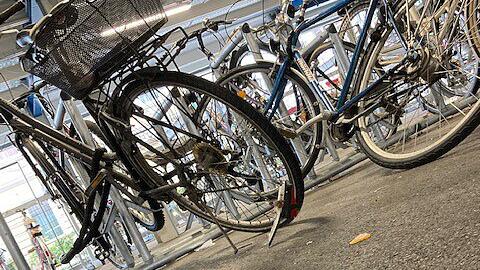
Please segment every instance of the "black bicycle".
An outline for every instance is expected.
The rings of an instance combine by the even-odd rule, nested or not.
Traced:
[[[93,241],[106,251],[111,247],[99,229],[105,210],[110,187],[114,186],[134,201],[139,200],[174,201],[181,207],[200,217],[230,229],[256,232],[268,230],[272,225],[276,216],[272,206],[276,204],[280,185],[286,185],[281,216],[283,225],[294,219],[303,204],[303,184],[298,162],[289,145],[268,120],[239,97],[213,83],[192,75],[162,69],[155,52],[166,40],[156,32],[167,22],[161,1],[147,0],[64,0],[31,29],[23,30],[18,33],[17,43],[29,48],[20,61],[25,70],[41,78],[82,102],[95,120],[112,152],[100,147],[93,147],[55,130],[23,113],[15,102],[0,99],[0,110],[3,120],[17,135],[19,146],[28,146],[31,156],[45,168],[51,169],[54,186],[65,196],[71,209],[82,222],[82,228],[73,248],[61,261],[66,264],[76,254]],[[81,200],[64,181],[65,177],[59,164],[49,154],[52,147],[63,151],[83,164],[88,170],[91,180]],[[0,24],[23,8],[23,2],[18,2],[0,15]],[[98,250],[98,257],[108,257],[108,252]],[[95,209],[95,197],[100,199],[100,208]],[[117,163],[119,159],[123,163],[120,168]],[[31,152],[43,153],[35,156]]]

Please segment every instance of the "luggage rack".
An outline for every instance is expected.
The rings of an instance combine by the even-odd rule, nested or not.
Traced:
[[[98,104],[103,104],[102,98],[108,100],[117,95],[121,92],[115,90],[120,89],[129,82],[140,77],[135,72],[139,70],[144,69],[176,70],[180,72],[180,68],[177,63],[176,59],[186,47],[189,41],[197,36],[187,33],[183,27],[176,27],[163,34],[156,34],[145,43],[133,52],[133,53],[124,64],[103,70],[99,76],[109,78],[105,80],[96,88],[103,94],[97,95],[93,92],[89,97],[96,96]],[[183,36],[176,40],[169,48],[166,44],[168,40],[174,33],[179,33]]]

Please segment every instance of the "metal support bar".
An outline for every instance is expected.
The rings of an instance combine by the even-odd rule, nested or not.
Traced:
[[[119,213],[120,214],[125,225],[135,245],[141,256],[143,261],[147,264],[153,262],[153,257],[147,247],[138,229],[132,216],[128,210],[121,196],[120,192],[116,189],[112,189],[110,193],[113,201],[114,201]]]
[[[56,110],[52,125],[53,125],[53,128],[57,130],[61,130],[63,124],[63,120],[65,116],[66,110],[65,112],[64,102],[61,98],[60,100]]]
[[[0,233],[1,237],[7,248],[9,252],[12,257],[14,262],[18,269],[26,270],[30,270],[30,268],[17,243],[16,242],[14,237],[8,225],[3,216],[4,215],[0,213]]]
[[[115,243],[116,247],[123,258],[127,267],[132,267],[132,269],[135,265],[135,262],[133,256],[132,256],[128,247],[125,242],[124,238],[116,228],[112,228],[109,230],[109,234],[111,237],[113,242]]]
[[[347,55],[345,48],[343,44],[343,40],[339,37],[338,33],[334,25],[333,24],[328,28],[329,30],[329,37],[332,43],[334,50],[334,55],[338,64],[339,72],[339,76],[341,77],[342,81],[345,81],[345,75],[348,71],[350,65],[350,61]]]
[[[222,202],[224,202],[225,206],[230,212],[234,217],[238,218],[242,217],[241,216],[235,204],[232,199],[232,196],[229,191],[225,190],[226,191],[222,191],[222,197],[225,198],[229,198]],[[222,184],[222,180],[217,176],[211,175],[211,179],[215,187],[216,188],[220,190],[226,187]]]

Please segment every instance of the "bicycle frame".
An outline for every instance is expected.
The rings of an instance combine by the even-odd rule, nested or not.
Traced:
[[[331,112],[330,120],[335,121],[339,119],[343,113],[349,109],[368,94],[386,78],[392,74],[400,65],[400,64],[391,69],[365,89],[347,101],[345,100],[351,89],[354,74],[357,68],[361,52],[367,37],[367,30],[372,21],[374,13],[379,4],[379,0],[371,0],[369,8],[367,13],[367,17],[356,45],[343,87],[336,108],[330,101],[327,93],[323,90],[304,59],[300,50],[296,48],[299,35],[302,31],[310,27],[352,3],[355,0],[339,0],[335,5],[321,12],[315,17],[307,21],[302,22],[291,34],[288,41],[287,49],[289,52],[287,57],[280,67],[275,80],[271,96],[266,106],[266,111],[271,110],[270,118],[272,118],[279,105],[286,84],[285,73],[292,65],[294,61],[307,79],[310,87],[316,91],[319,95],[320,100],[327,111]],[[392,18],[390,9],[387,9],[388,17]],[[322,3],[327,0],[321,0]]]
[[[16,131],[18,131],[28,135],[35,139],[48,142],[55,147],[69,153],[74,157],[89,166],[93,165],[95,153],[96,149],[82,142],[65,135],[60,132],[33,118],[16,108],[14,104],[0,97],[0,106],[3,116],[11,127]],[[102,157],[99,163],[101,169],[105,169],[117,179],[133,188],[140,190],[135,183],[133,179],[117,170],[113,167],[107,165],[115,160],[116,157],[110,153],[106,153]],[[9,117],[4,116],[9,114]]]

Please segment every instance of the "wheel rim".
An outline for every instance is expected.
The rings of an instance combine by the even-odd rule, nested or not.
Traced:
[[[411,32],[422,33],[421,38],[416,39],[415,49],[427,51],[420,53],[422,58],[418,66],[430,66],[437,64],[437,69],[433,70],[426,68],[406,68],[405,72],[412,72],[408,82],[401,84],[404,77],[397,80],[398,85],[394,84],[387,86],[393,88],[382,96],[394,95],[403,91],[407,91],[403,98],[398,94],[394,101],[386,100],[384,108],[389,107],[390,113],[398,114],[394,135],[384,137],[373,129],[374,125],[380,126],[382,122],[373,120],[375,114],[380,115],[378,109],[367,116],[359,118],[358,123],[361,137],[371,151],[393,162],[399,162],[417,159],[436,149],[445,143],[465,125],[478,110],[478,98],[476,93],[478,88],[478,60],[475,56],[470,58],[468,63],[458,64],[459,60],[455,58],[454,47],[460,48],[468,46],[466,35],[466,26],[457,19],[455,26],[455,37],[451,39],[445,38],[445,42],[440,41],[434,29],[430,31],[425,24],[413,26]],[[388,55],[383,48],[389,48],[387,41],[393,42],[398,41],[398,36],[390,29],[376,45],[365,70],[367,70],[359,88],[363,89],[371,83],[371,78],[378,77],[379,69],[385,71],[395,63],[395,59],[406,51],[397,50],[395,57]],[[438,90],[450,83],[450,79],[456,72],[468,77],[468,81],[460,85],[466,89],[462,95],[457,95],[453,98],[448,98],[448,95]],[[411,99],[416,95],[424,95],[434,91],[437,96],[436,113],[426,110],[420,99]],[[428,6],[424,14],[437,14],[435,22],[440,25],[447,20],[449,14],[438,15],[438,5],[436,9]],[[364,101],[360,107],[365,108],[374,102]],[[392,112],[392,108],[399,104],[403,104],[401,108]],[[422,2],[417,2],[415,6],[420,6],[422,11],[424,7]],[[429,59],[428,63],[422,63],[423,59]],[[461,17],[461,13],[455,13],[455,16]],[[388,128],[386,124],[382,128]],[[433,39],[436,34],[437,40]],[[447,64],[450,69],[446,68]]]
[[[175,109],[170,109],[160,121],[167,123],[175,123],[175,129],[162,127],[169,133],[170,138],[176,137],[173,142],[185,140],[188,133],[198,141],[190,149],[182,148],[178,156],[159,167],[155,161],[149,160],[150,169],[157,175],[167,175],[179,172],[179,166],[173,163],[179,162],[182,168],[180,173],[168,181],[172,184],[181,181],[188,181],[189,185],[179,187],[174,191],[181,205],[194,208],[208,218],[208,212],[212,213],[222,224],[228,227],[267,228],[272,224],[274,215],[271,210],[273,202],[277,196],[279,185],[285,181],[291,184],[291,173],[284,158],[268,139],[256,125],[250,121],[237,121],[233,118],[247,118],[238,111],[234,111],[221,101],[209,95],[209,101],[202,109],[195,125],[196,133],[184,132],[188,130],[189,124],[182,120],[181,113],[191,112],[198,104],[177,104]],[[169,93],[180,91],[184,97],[189,92],[200,93],[193,88],[187,89],[181,85],[165,82],[156,84],[152,83],[147,91],[135,90],[136,94],[129,98],[135,105],[136,110],[142,107],[141,114],[137,112],[128,117],[134,136],[139,137],[146,132],[150,134],[143,138],[143,143],[136,140],[135,144],[143,157],[151,157],[153,153],[158,154],[157,158],[162,156],[153,149],[147,147],[162,148],[157,145],[161,140],[158,136],[158,128],[159,122],[151,119],[154,113],[149,106],[157,106],[169,98]],[[263,161],[255,160],[253,150],[247,153],[248,143],[252,149],[261,145],[265,172],[258,165]],[[148,96],[157,99],[153,103],[144,98]],[[126,111],[132,110],[127,106]],[[239,153],[239,149],[244,152]],[[150,122],[149,126],[145,125]]]

